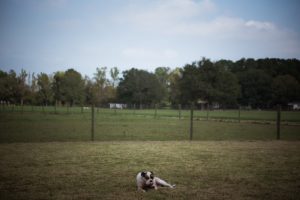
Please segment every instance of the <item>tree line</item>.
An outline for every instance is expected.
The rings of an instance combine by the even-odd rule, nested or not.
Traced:
[[[200,60],[174,69],[167,67],[157,67],[154,72],[147,71],[134,68],[124,71],[120,74],[119,68],[115,67],[109,70],[105,67],[96,68],[92,78],[82,75],[74,69],[69,69],[65,71],[58,71],[51,74],[42,73],[36,74],[34,73],[30,74],[23,70],[18,74],[13,70],[7,72],[0,70],[0,99],[1,103],[43,105],[89,105],[94,104],[98,106],[103,106],[109,103],[124,103],[132,105],[145,105],[162,104],[167,106],[178,105],[178,104],[187,105],[193,102],[197,104],[202,103],[209,105],[217,105],[222,108],[233,108],[239,106],[245,106],[253,108],[271,108],[278,104],[285,106],[291,102],[300,102],[300,61],[296,59],[278,59],[274,58],[258,59],[247,59],[243,58],[237,61],[225,60],[212,61],[206,58]]]

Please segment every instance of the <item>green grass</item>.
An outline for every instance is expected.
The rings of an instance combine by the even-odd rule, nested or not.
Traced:
[[[216,142],[190,142],[178,141],[156,142],[147,142],[102,142],[28,143],[0,144],[0,199],[7,199],[136,199],[227,199],[231,200],[236,199],[289,199],[300,199],[300,142],[275,141],[237,142],[230,141]],[[140,170],[152,170],[158,176],[178,186],[174,189],[161,188],[157,191],[152,190],[146,193],[136,192],[135,177]]]
[[[274,119],[276,112],[268,111],[245,111],[241,113],[241,123],[237,122],[236,111],[213,111],[209,113],[209,120],[206,120],[207,113],[203,111],[195,111],[193,142],[189,142],[189,110],[182,110],[182,119],[178,120],[178,110],[158,110],[155,119],[153,110],[115,110],[104,109],[96,110],[95,133],[95,142],[91,142],[91,111],[78,108],[59,108],[54,111],[52,106],[43,109],[36,107],[24,107],[23,112],[17,107],[12,110],[5,108],[0,111],[0,199],[295,199],[299,199],[300,177],[300,141],[292,141],[300,139],[299,112],[283,112],[281,116],[289,121],[282,121],[281,132],[281,138],[287,141],[273,141],[276,137],[276,127]],[[152,170],[160,177],[177,185],[176,189],[161,188],[157,191],[150,191],[146,193],[136,192],[135,177],[140,170]]]
[[[16,112],[5,112],[0,114],[0,125],[1,129],[0,136],[0,143],[15,142],[38,142],[61,141],[91,141],[91,113],[59,114],[44,114],[40,112],[24,112],[23,114]],[[145,115],[133,115],[117,113],[118,114],[101,112],[96,113],[95,132],[95,140],[100,141],[142,141],[146,140],[154,141],[189,140],[189,133],[190,123],[188,118],[181,119],[169,117],[159,117],[155,119],[153,116]],[[242,123],[210,120],[198,120],[197,117],[194,123],[194,127],[193,140],[271,140],[276,138],[276,127],[275,123],[256,123],[248,121],[242,121]],[[300,125],[289,125],[283,124],[281,128],[281,138],[285,140],[300,140]]]
[[[13,106],[5,107],[1,106],[0,111],[3,113],[9,113],[13,112],[24,113],[33,112],[37,113],[74,114],[90,113],[92,109],[83,109],[80,107],[57,107],[49,106],[45,107],[37,106],[23,106],[25,107],[17,106]],[[194,113],[195,118],[206,119],[212,119],[235,120],[239,119],[239,110],[212,110],[208,111],[204,110],[195,110]],[[277,111],[271,110],[240,110],[240,120],[245,120],[268,121],[276,121]],[[129,115],[145,116],[154,117],[155,113],[155,109],[143,109],[139,110],[129,109],[118,110],[103,108],[95,108],[95,112],[106,115],[108,114]],[[300,111],[282,111],[281,114],[282,121],[287,122],[295,122],[300,123]],[[165,118],[165,117],[174,118],[179,118],[179,110],[173,109],[158,109],[156,113],[158,117]],[[190,114],[190,111],[184,108],[181,112],[181,117],[185,118],[189,118]]]

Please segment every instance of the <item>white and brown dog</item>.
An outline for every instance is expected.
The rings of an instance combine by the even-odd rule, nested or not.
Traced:
[[[164,187],[174,188],[175,186],[176,185],[172,185],[163,180],[159,178],[154,176],[153,172],[149,171],[145,171],[147,172],[139,172],[136,177],[137,185],[138,190],[141,190],[145,192],[149,189],[153,189],[157,190],[159,186]]]

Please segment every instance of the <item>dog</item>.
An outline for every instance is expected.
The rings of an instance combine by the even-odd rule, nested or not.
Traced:
[[[164,187],[174,188],[175,186],[176,185],[172,185],[163,180],[158,177],[155,177],[153,172],[149,171],[145,171],[147,172],[139,172],[136,177],[137,185],[138,190],[145,192],[149,189],[153,189],[157,190],[159,186]]]

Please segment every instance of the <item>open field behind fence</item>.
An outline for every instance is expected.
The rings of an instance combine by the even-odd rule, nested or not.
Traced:
[[[1,129],[0,140],[1,143],[12,142],[37,142],[60,141],[87,141],[91,140],[91,109],[87,107],[83,108],[77,107],[70,108],[66,107],[37,107],[25,106],[23,107],[6,107],[1,109],[0,116],[0,125]],[[120,110],[95,108],[95,128],[94,139],[98,141],[124,140],[128,141],[147,140],[157,141],[174,140],[189,140],[190,117],[190,110],[165,110],[161,109],[155,110],[132,110],[128,109]],[[244,111],[234,110],[202,111],[196,110],[194,114],[193,140],[269,140],[276,139],[276,111]],[[281,115],[281,139],[288,140],[300,140],[300,112],[287,111],[283,111]]]
[[[244,120],[267,121],[276,121],[276,110],[237,110],[194,110],[194,117],[200,119],[205,120],[209,119],[212,120],[216,119],[225,120]],[[95,111],[96,113],[109,114],[147,116],[160,117],[189,118],[190,114],[189,108],[181,110],[177,109],[119,109],[97,108],[96,106]],[[14,112],[21,113],[26,113],[30,112],[48,114],[74,114],[91,113],[91,107],[71,107],[39,106],[3,106],[2,104],[0,111],[2,113],[9,113]],[[282,111],[281,118],[282,122],[298,122],[300,125],[300,111]]]

